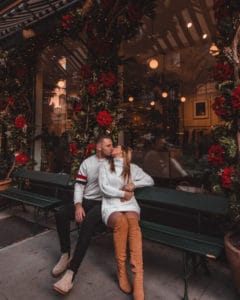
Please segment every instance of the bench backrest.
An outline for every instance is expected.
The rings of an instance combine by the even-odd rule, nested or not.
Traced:
[[[136,199],[140,202],[146,202],[150,203],[168,205],[200,211],[208,213],[224,215],[228,214],[228,201],[226,197],[218,195],[202,194],[198,193],[191,193],[187,192],[179,191],[172,189],[163,188],[153,186],[155,187],[148,187],[136,189],[135,194]]]
[[[65,187],[71,186],[70,175],[61,173],[56,173],[40,171],[29,170],[25,168],[19,168],[13,173],[13,177],[16,178],[20,178],[27,179],[38,182],[51,184],[53,185]]]

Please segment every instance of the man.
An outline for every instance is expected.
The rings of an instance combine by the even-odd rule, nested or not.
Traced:
[[[88,248],[92,236],[97,226],[98,226],[102,223],[101,208],[101,202],[102,198],[98,183],[99,166],[105,159],[111,155],[113,147],[111,138],[107,136],[101,136],[96,143],[96,154],[91,156],[84,160],[80,166],[77,176],[74,188],[74,204],[68,205],[57,212],[55,216],[58,235],[62,254],[58,262],[52,270],[52,275],[56,277],[66,271],[63,277],[53,285],[53,289],[62,294],[68,293],[73,288],[73,280],[78,270]],[[71,260],[70,257],[70,221],[75,218],[76,222],[81,223],[80,231],[75,249]]]

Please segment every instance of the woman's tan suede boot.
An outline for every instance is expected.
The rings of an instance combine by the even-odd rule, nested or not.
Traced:
[[[126,217],[124,214],[120,214],[122,215],[118,218],[116,223],[113,229],[113,236],[115,252],[115,256],[116,260],[118,276],[119,286],[122,291],[127,294],[131,293],[132,289],[131,285],[129,281],[126,268],[127,250],[128,225],[128,222]]]
[[[138,219],[136,218],[130,218],[128,219],[129,229],[129,240],[130,256],[130,260],[132,267],[132,272],[134,273],[133,292],[133,299],[136,300],[144,300],[143,276],[143,268],[142,247],[142,235]]]

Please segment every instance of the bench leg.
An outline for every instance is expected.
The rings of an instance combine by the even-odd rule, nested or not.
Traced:
[[[183,300],[189,300],[188,295],[188,279],[190,274],[189,273],[189,262],[188,264],[189,258],[189,253],[185,252],[183,254],[184,273],[184,295]]]
[[[202,256],[201,256],[200,260],[201,258],[201,264],[204,270],[205,275],[210,276],[211,274],[207,264],[206,258]]]

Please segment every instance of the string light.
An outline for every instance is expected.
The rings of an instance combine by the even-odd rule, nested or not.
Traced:
[[[134,101],[134,97],[130,96],[128,99],[129,102],[133,102]]]
[[[150,59],[149,63],[149,67],[152,69],[156,69],[157,68],[159,64],[157,59],[152,59],[154,58]]]
[[[218,47],[217,47],[215,43],[212,43],[211,48],[210,46],[209,52],[212,56],[216,56],[219,55],[220,51]]]
[[[186,100],[186,97],[182,96],[180,99],[180,100],[183,104]]]

